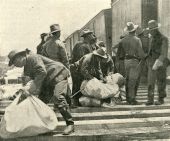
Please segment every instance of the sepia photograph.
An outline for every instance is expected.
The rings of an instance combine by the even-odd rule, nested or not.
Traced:
[[[0,141],[170,141],[170,42],[170,0],[0,0]]]

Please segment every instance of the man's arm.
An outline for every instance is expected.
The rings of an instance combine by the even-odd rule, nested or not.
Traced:
[[[69,62],[66,50],[64,44],[60,43],[58,45],[59,47],[59,51],[61,60],[64,65],[69,69]]]
[[[83,61],[81,66],[81,73],[87,81],[88,80],[89,80],[93,78],[93,77],[89,72],[88,67],[89,69],[89,61],[87,60],[84,61],[85,60],[81,60]],[[83,58],[81,59],[85,59],[87,58]]]
[[[164,37],[162,42],[161,51],[161,55],[159,56],[159,60],[163,62],[166,57],[167,59],[168,49],[168,39],[165,37]]]
[[[33,72],[34,74],[34,80],[33,80],[31,85],[30,86],[29,90],[27,90],[31,93],[29,94],[38,94],[40,90],[40,89],[45,77],[46,77],[47,74],[45,66],[43,62],[40,57],[36,56],[32,56],[34,57],[28,58],[31,60]]]

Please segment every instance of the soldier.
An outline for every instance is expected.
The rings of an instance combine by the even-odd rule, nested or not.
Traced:
[[[97,40],[96,36],[93,33],[93,32],[87,29],[86,29],[82,31],[81,36],[81,38],[82,36],[84,40],[80,42],[77,43],[74,47],[72,53],[72,63],[76,62],[77,61],[82,57],[87,54],[92,52],[93,50],[97,49],[97,46],[95,44]]]
[[[129,34],[124,37],[121,41],[120,44],[122,48],[124,53],[125,63],[126,81],[126,99],[129,104],[134,105],[138,104],[136,100],[136,87],[139,75],[139,71],[138,69],[139,63],[141,59],[145,58],[145,56],[144,52],[142,48],[141,40],[135,36],[135,32],[138,26],[139,25],[135,25],[131,22],[128,22],[127,25],[127,27],[125,27],[124,31],[128,32]]]
[[[42,55],[47,57],[55,61],[58,61],[62,63],[68,68],[69,68],[69,64],[68,57],[66,52],[65,47],[62,41],[59,39],[60,37],[61,32],[60,27],[58,24],[55,24],[50,26],[51,31],[50,34],[52,34],[52,38],[51,36],[49,40],[44,44],[43,45]]]
[[[69,71],[62,63],[54,61],[50,59],[40,55],[34,54],[27,50],[25,51],[21,51],[21,52],[13,50],[9,53],[8,57],[10,61],[9,62],[9,66],[13,65],[17,67],[24,67],[24,75],[30,77],[32,81],[28,88],[25,90],[29,92],[29,94],[27,93],[28,97],[31,94],[35,95],[39,95],[39,97],[43,102],[47,103],[51,100],[54,104],[54,108],[58,108],[61,114],[66,122],[67,126],[63,134],[67,135],[73,132],[74,130],[74,123],[71,115],[69,111],[68,110],[68,102],[70,105],[70,101],[69,96],[70,90],[68,84],[68,78],[70,73]]]
[[[160,105],[164,103],[164,99],[166,96],[166,69],[169,62],[168,58],[167,60],[168,46],[168,38],[161,34],[159,30],[160,24],[156,23],[158,22],[154,20],[150,20],[148,23],[148,29],[151,35],[150,40],[149,47],[149,51],[147,60],[148,70],[148,100],[146,104],[147,105],[153,105],[154,103],[154,94],[155,82],[157,79],[158,93],[158,101],[155,102],[156,105]]]
[[[84,56],[78,61],[73,64],[76,65],[77,65],[81,74],[82,74],[83,78],[83,80],[89,80],[95,77],[96,78],[103,81],[105,84],[106,82],[106,80],[103,75],[101,68],[101,64],[102,60],[107,59],[106,48],[102,47],[94,51],[92,52],[94,53],[90,53]]]
[[[37,54],[41,54],[43,49],[43,45],[45,42],[45,38],[49,35],[47,33],[43,33],[40,35],[41,41],[40,43],[37,47]]]
[[[111,73],[114,73],[114,63],[111,57],[108,53],[106,53],[107,57],[107,58],[102,60],[101,63],[101,69],[104,77],[108,76],[110,72]],[[98,41],[97,44],[99,48],[103,48],[102,47],[106,49],[106,46],[104,42],[102,41]]]
[[[85,39],[82,41],[77,43],[74,47],[72,52],[72,56],[71,63],[73,63],[77,61],[82,57],[87,54],[92,52],[92,51],[96,49],[95,42],[96,44],[96,37],[93,33],[92,31],[85,29],[87,30],[83,30],[81,34],[81,38],[82,37]],[[81,82],[83,81],[83,77],[80,72],[75,70],[76,69],[71,69],[71,73],[73,82],[73,92],[72,92],[73,94],[79,91],[80,90]],[[73,102],[74,106],[78,106],[80,105],[78,100],[81,96],[81,93],[78,94],[74,97]]]

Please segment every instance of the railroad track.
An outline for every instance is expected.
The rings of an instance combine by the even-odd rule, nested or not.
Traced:
[[[68,136],[62,136],[61,133],[65,126],[63,119],[59,113],[56,113],[59,120],[59,124],[57,129],[52,133],[41,135],[35,137],[23,138],[17,139],[17,141],[51,141],[55,140],[60,141],[80,141],[78,140],[85,141],[111,141],[120,140],[124,141],[131,140],[144,140],[158,141],[163,140],[167,141],[170,140],[170,95],[169,97],[170,91],[170,85],[167,86],[167,96],[168,96],[165,100],[165,104],[160,106],[146,106],[144,104],[147,100],[147,89],[145,85],[140,85],[138,92],[137,99],[141,105],[136,105],[134,106],[122,104],[121,105],[117,105],[113,108],[88,108],[82,107],[71,109],[71,111],[75,121],[75,133]],[[1,115],[3,114],[4,110],[3,105],[0,111]],[[155,94],[155,99],[157,99],[157,94]],[[12,140],[7,140],[10,141]]]

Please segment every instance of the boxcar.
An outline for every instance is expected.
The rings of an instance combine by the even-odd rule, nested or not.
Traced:
[[[157,20],[158,14],[158,4],[157,0],[112,0],[111,7],[112,5],[112,45],[114,46],[119,41],[119,37],[123,34],[123,30],[126,25],[127,22],[131,21],[139,25],[144,28],[148,27],[147,26],[147,24],[150,19],[154,19]]]
[[[74,46],[80,39],[80,35],[79,30],[77,30],[74,32],[65,39],[65,44],[68,55],[71,56],[72,50]]]
[[[112,23],[111,9],[105,9],[101,11],[94,17],[81,28],[81,29],[74,32],[69,36],[65,39],[66,47],[66,48],[70,56],[72,51],[72,50],[75,44],[80,40],[82,40],[82,38],[80,37],[81,31],[85,29],[89,29],[94,32],[98,39],[99,40],[101,40],[105,42],[107,47],[107,51],[110,53],[111,52],[112,40],[112,29],[111,31],[112,25],[111,21]]]

